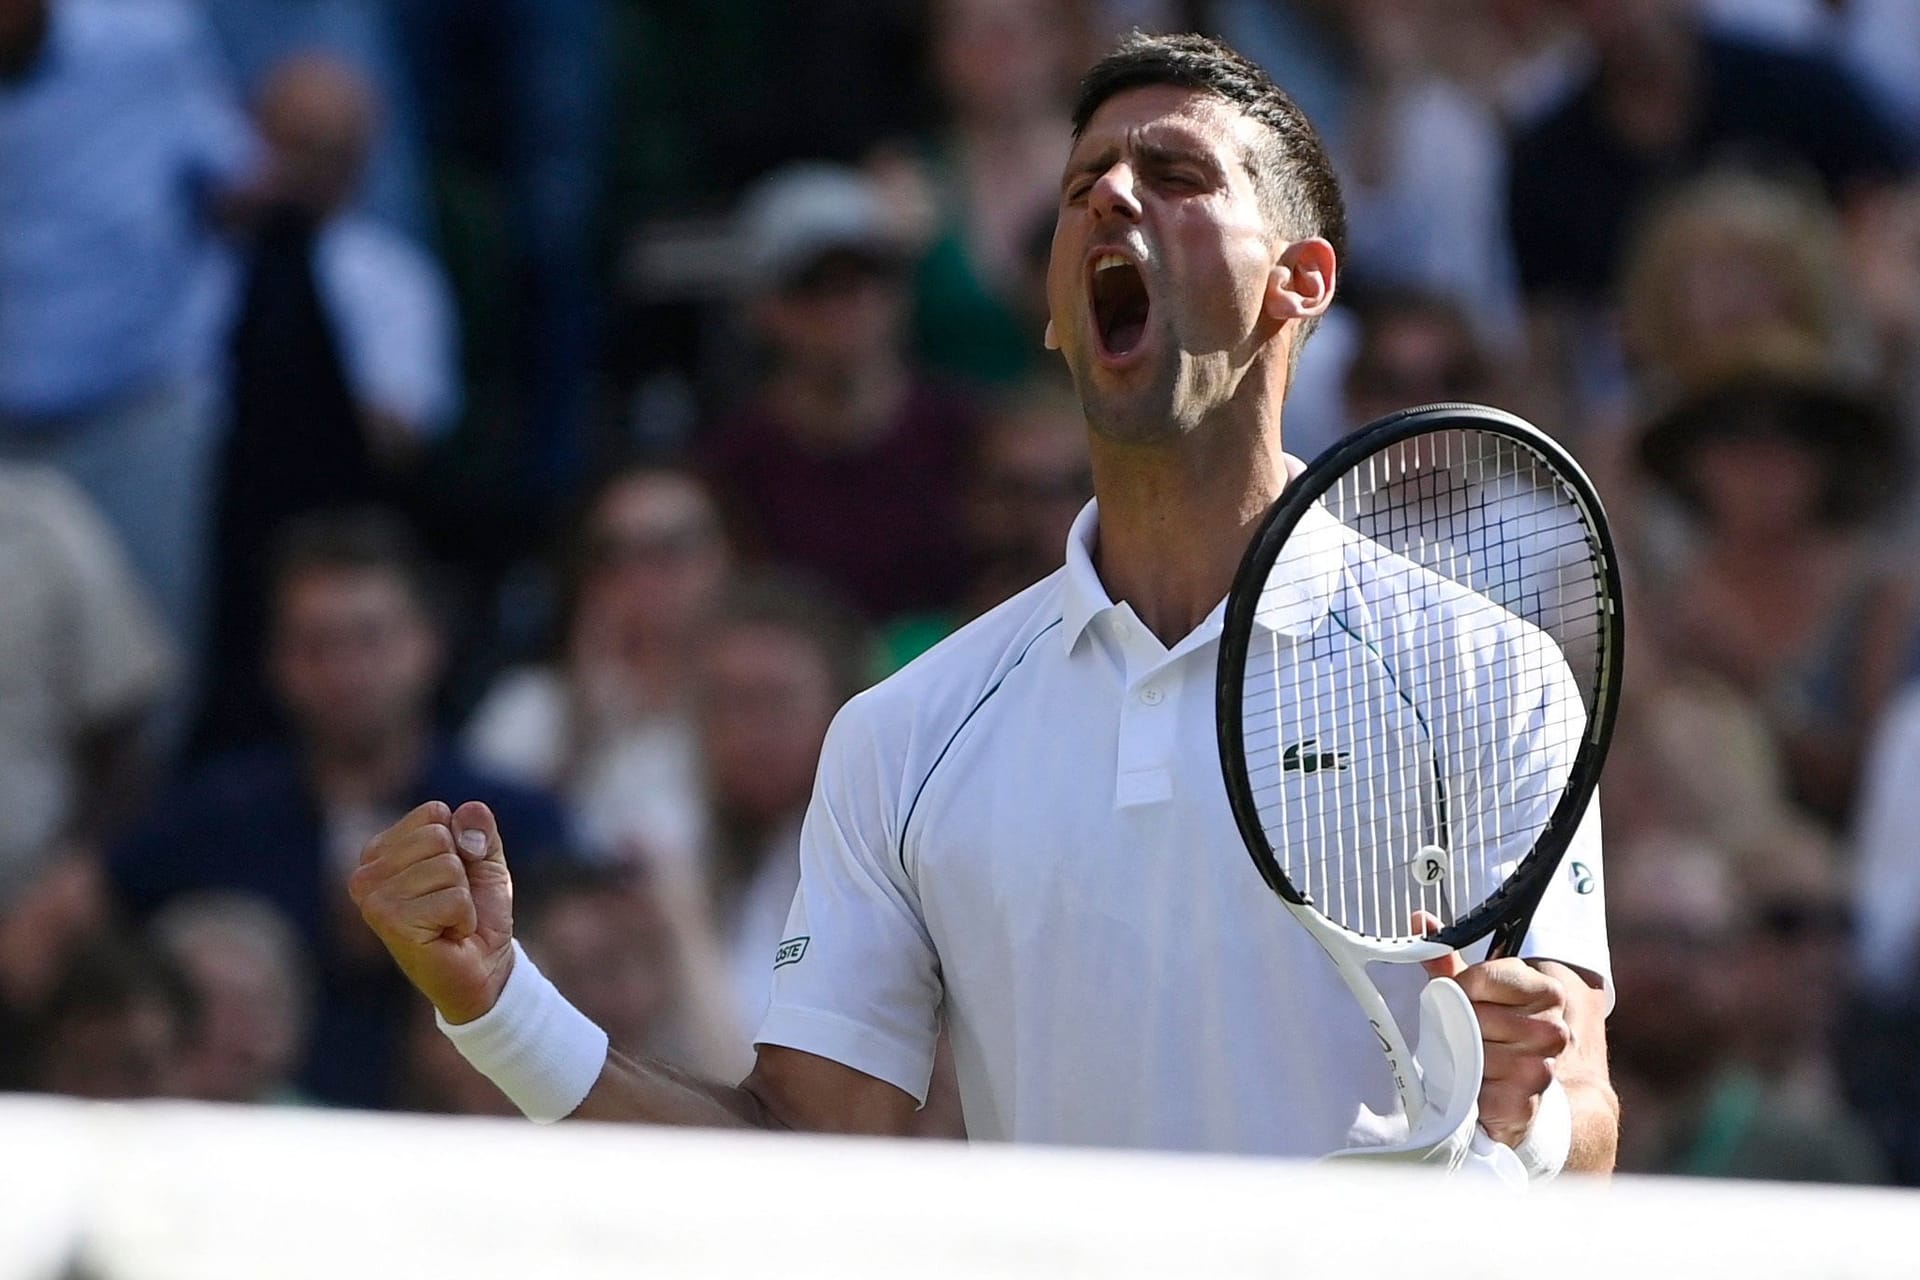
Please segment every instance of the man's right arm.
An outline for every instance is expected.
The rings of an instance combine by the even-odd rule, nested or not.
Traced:
[[[893,1086],[830,1059],[797,1050],[761,1045],[753,1070],[740,1085],[731,1087],[705,1081],[661,1061],[634,1057],[612,1047],[597,1082],[571,1118],[720,1127],[750,1127],[878,1136],[903,1136],[910,1133],[917,1108],[914,1098]]]
[[[487,806],[471,802],[454,811],[438,801],[420,806],[369,844],[348,885],[354,901],[404,973],[454,1030],[492,1014],[522,958],[511,943],[511,886],[498,829]],[[584,1119],[890,1135],[908,1133],[917,1102],[901,1089],[830,1059],[793,1049],[763,1045],[751,1074],[737,1087],[705,1081],[657,1060],[638,1058],[609,1045],[596,1077],[569,1115]],[[560,1015],[584,1022],[569,1006]],[[521,983],[544,982],[525,972]],[[544,999],[561,999],[547,987]]]

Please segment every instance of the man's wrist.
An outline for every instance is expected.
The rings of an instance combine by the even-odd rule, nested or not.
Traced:
[[[435,1003],[436,1019],[442,1026],[459,1027],[477,1021],[497,1007],[517,965],[516,961],[523,954],[517,942],[513,940],[502,954],[499,971],[493,975],[488,985],[489,989],[482,999],[469,1003]]]
[[[1571,1105],[1564,1087],[1556,1077],[1541,1095],[1533,1121],[1524,1138],[1513,1148],[1527,1172],[1529,1181],[1535,1183],[1553,1179],[1563,1170],[1571,1151],[1573,1132]]]
[[[454,1023],[436,1009],[436,1023],[465,1059],[503,1091],[527,1117],[541,1123],[552,1123],[572,1113],[586,1097],[605,1066],[609,1045],[607,1034],[570,1003],[538,969],[514,941],[507,979],[491,1009],[469,1021]]]

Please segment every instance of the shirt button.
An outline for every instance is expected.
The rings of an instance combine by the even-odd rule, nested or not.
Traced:
[[[1142,702],[1150,706],[1158,705],[1162,702],[1164,695],[1162,690],[1156,686],[1150,685],[1142,689],[1139,696]]]

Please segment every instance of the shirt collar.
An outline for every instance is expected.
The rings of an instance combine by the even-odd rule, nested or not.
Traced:
[[[1097,540],[1097,499],[1092,499],[1084,506],[1071,527],[1066,546],[1062,603],[1062,632],[1065,651],[1071,654],[1080,637],[1095,618],[1117,607],[1110,599],[1093,564],[1093,549]]]
[[[1279,558],[1267,592],[1255,616],[1255,627],[1299,639],[1311,634],[1328,613],[1340,582],[1346,544],[1354,535],[1316,502],[1302,517]],[[1062,593],[1062,644],[1069,655],[1094,620],[1120,607],[1111,600],[1094,565],[1093,556],[1098,534],[1098,499],[1089,501],[1074,521],[1067,540]],[[1214,610],[1202,627],[1219,627],[1224,615],[1224,605]]]

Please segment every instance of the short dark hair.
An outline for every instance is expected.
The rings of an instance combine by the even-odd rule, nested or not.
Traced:
[[[1150,35],[1135,29],[1088,71],[1081,83],[1072,116],[1074,140],[1079,140],[1096,111],[1111,98],[1127,90],[1164,84],[1214,95],[1266,127],[1271,143],[1249,167],[1268,219],[1293,238],[1324,237],[1340,255],[1345,247],[1346,215],[1335,169],[1316,130],[1300,107],[1263,69],[1220,41],[1196,34]]]
[[[426,617],[435,617],[437,600],[427,561],[408,523],[392,512],[378,507],[361,507],[307,514],[288,521],[275,540],[269,574],[270,598],[278,605],[293,582],[311,573],[331,571],[372,571],[388,573],[398,580]]]

